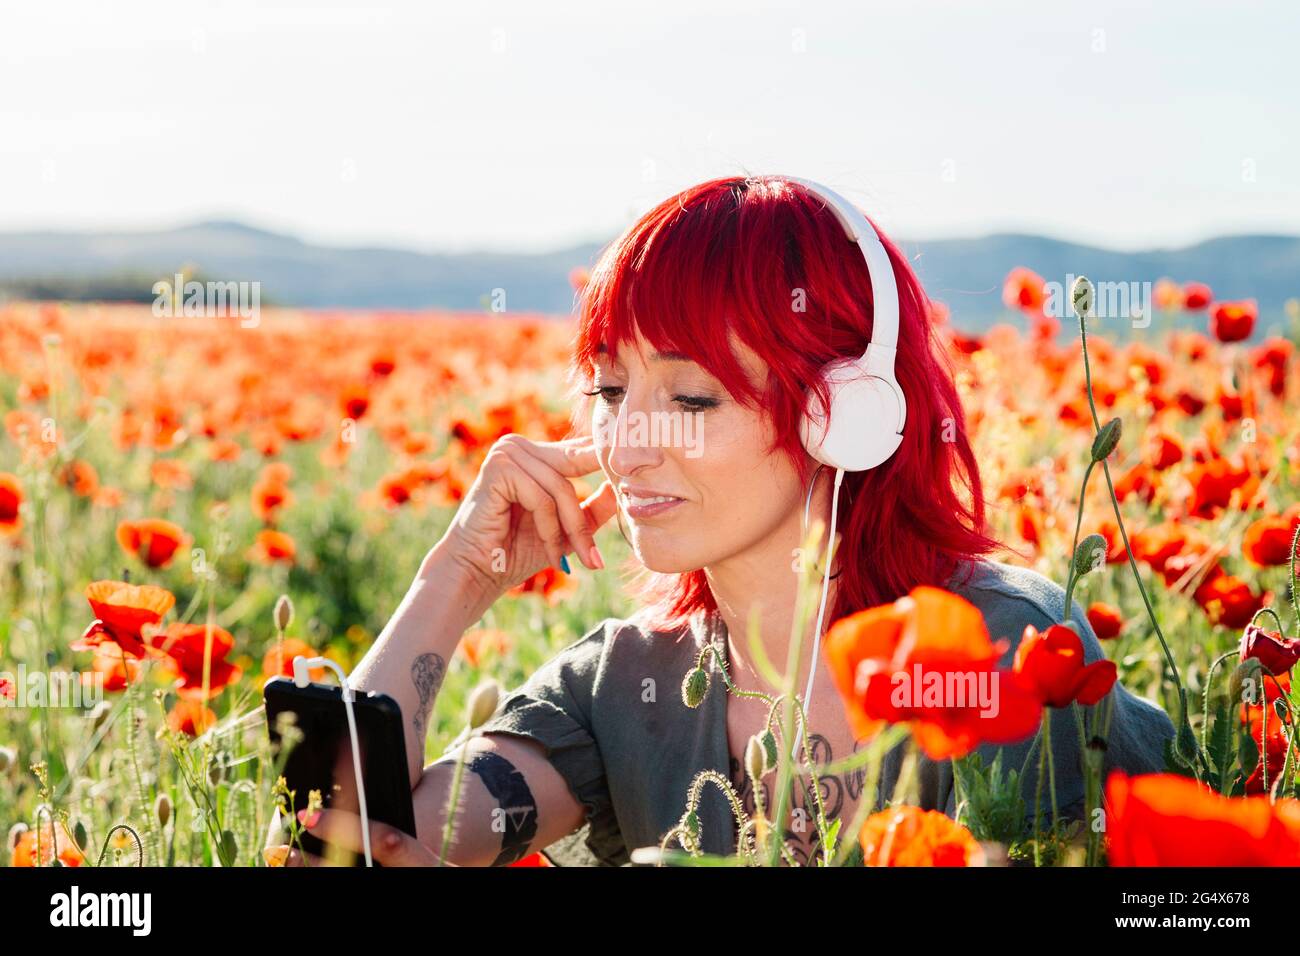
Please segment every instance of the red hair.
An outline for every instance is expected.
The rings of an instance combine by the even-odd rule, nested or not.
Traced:
[[[615,357],[619,344],[640,335],[657,350],[682,352],[717,378],[741,405],[761,408],[773,421],[776,438],[772,452],[789,455],[805,488],[816,466],[803,449],[798,428],[806,400],[827,401],[818,371],[836,358],[862,355],[871,336],[873,318],[870,277],[863,256],[819,198],[777,175],[721,178],[696,185],[658,204],[604,250],[580,295],[578,332],[572,363],[573,377],[590,383],[601,344]],[[943,586],[960,566],[1001,547],[986,531],[983,489],[946,347],[931,318],[931,306],[914,273],[896,247],[881,234],[897,280],[900,313],[895,375],[908,400],[908,416],[902,445],[888,461],[869,472],[845,473],[838,519],[837,596],[829,620],[892,601],[921,584]],[[674,627],[696,612],[717,607],[702,569],[678,574],[653,574],[641,595],[652,600],[646,616],[654,626]],[[768,365],[767,385],[751,383],[729,344],[733,335]]]

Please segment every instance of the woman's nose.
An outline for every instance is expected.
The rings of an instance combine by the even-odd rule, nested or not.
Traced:
[[[632,402],[625,399],[619,406],[617,416],[608,438],[608,461],[610,470],[619,476],[630,476],[642,469],[656,465],[663,460],[663,452],[657,441],[651,413],[633,406]]]

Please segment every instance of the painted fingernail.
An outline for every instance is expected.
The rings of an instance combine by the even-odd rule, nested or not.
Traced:
[[[594,566],[600,569],[605,569],[605,564],[597,546],[593,544],[589,553],[589,560]]]
[[[572,574],[571,569],[567,559],[567,555],[562,555],[560,561],[560,565],[565,574]]]
[[[320,810],[309,811],[305,809],[297,812],[297,817],[300,823],[309,830],[319,822]]]

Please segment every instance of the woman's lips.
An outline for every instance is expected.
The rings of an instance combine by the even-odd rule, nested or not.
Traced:
[[[646,519],[660,515],[683,503],[684,499],[665,495],[625,493],[620,496],[625,512],[631,519]]]

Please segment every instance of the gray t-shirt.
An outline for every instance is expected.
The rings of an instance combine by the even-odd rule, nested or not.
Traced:
[[[681,700],[681,683],[706,641],[713,641],[725,658],[727,637],[720,617],[715,614],[673,632],[649,631],[632,620],[607,619],[545,663],[525,683],[504,698],[481,732],[518,735],[539,742],[588,814],[585,827],[544,851],[550,860],[563,865],[625,865],[633,848],[656,845],[683,815],[689,784],[701,770],[712,769],[730,778],[733,767],[726,730],[726,690],[711,654],[708,666],[712,678],[702,706],[692,711]],[[979,608],[993,639],[1006,638],[1011,645],[1002,663],[1009,665],[1026,624],[1042,630],[1062,619],[1064,588],[1031,569],[983,559],[955,574],[946,586]],[[1105,759],[1105,772],[1118,768],[1134,774],[1163,770],[1165,741],[1175,734],[1170,719],[1160,708],[1117,684]],[[1081,816],[1084,796],[1077,727],[1071,709],[1053,710],[1052,747],[1055,761],[1057,802],[1062,813]],[[735,822],[722,795],[711,787],[699,804],[702,845],[707,853],[733,853],[736,845]],[[920,806],[956,813],[951,761],[922,758],[920,762]],[[1020,768],[1032,744],[1033,738],[1014,745],[978,747],[986,767],[1001,748],[1003,769]],[[877,807],[893,793],[905,751],[900,745],[883,761]],[[1088,663],[1103,658],[1102,648],[1077,601],[1072,601],[1072,619],[1082,637]],[[1022,780],[1027,807],[1033,809],[1037,757]]]

